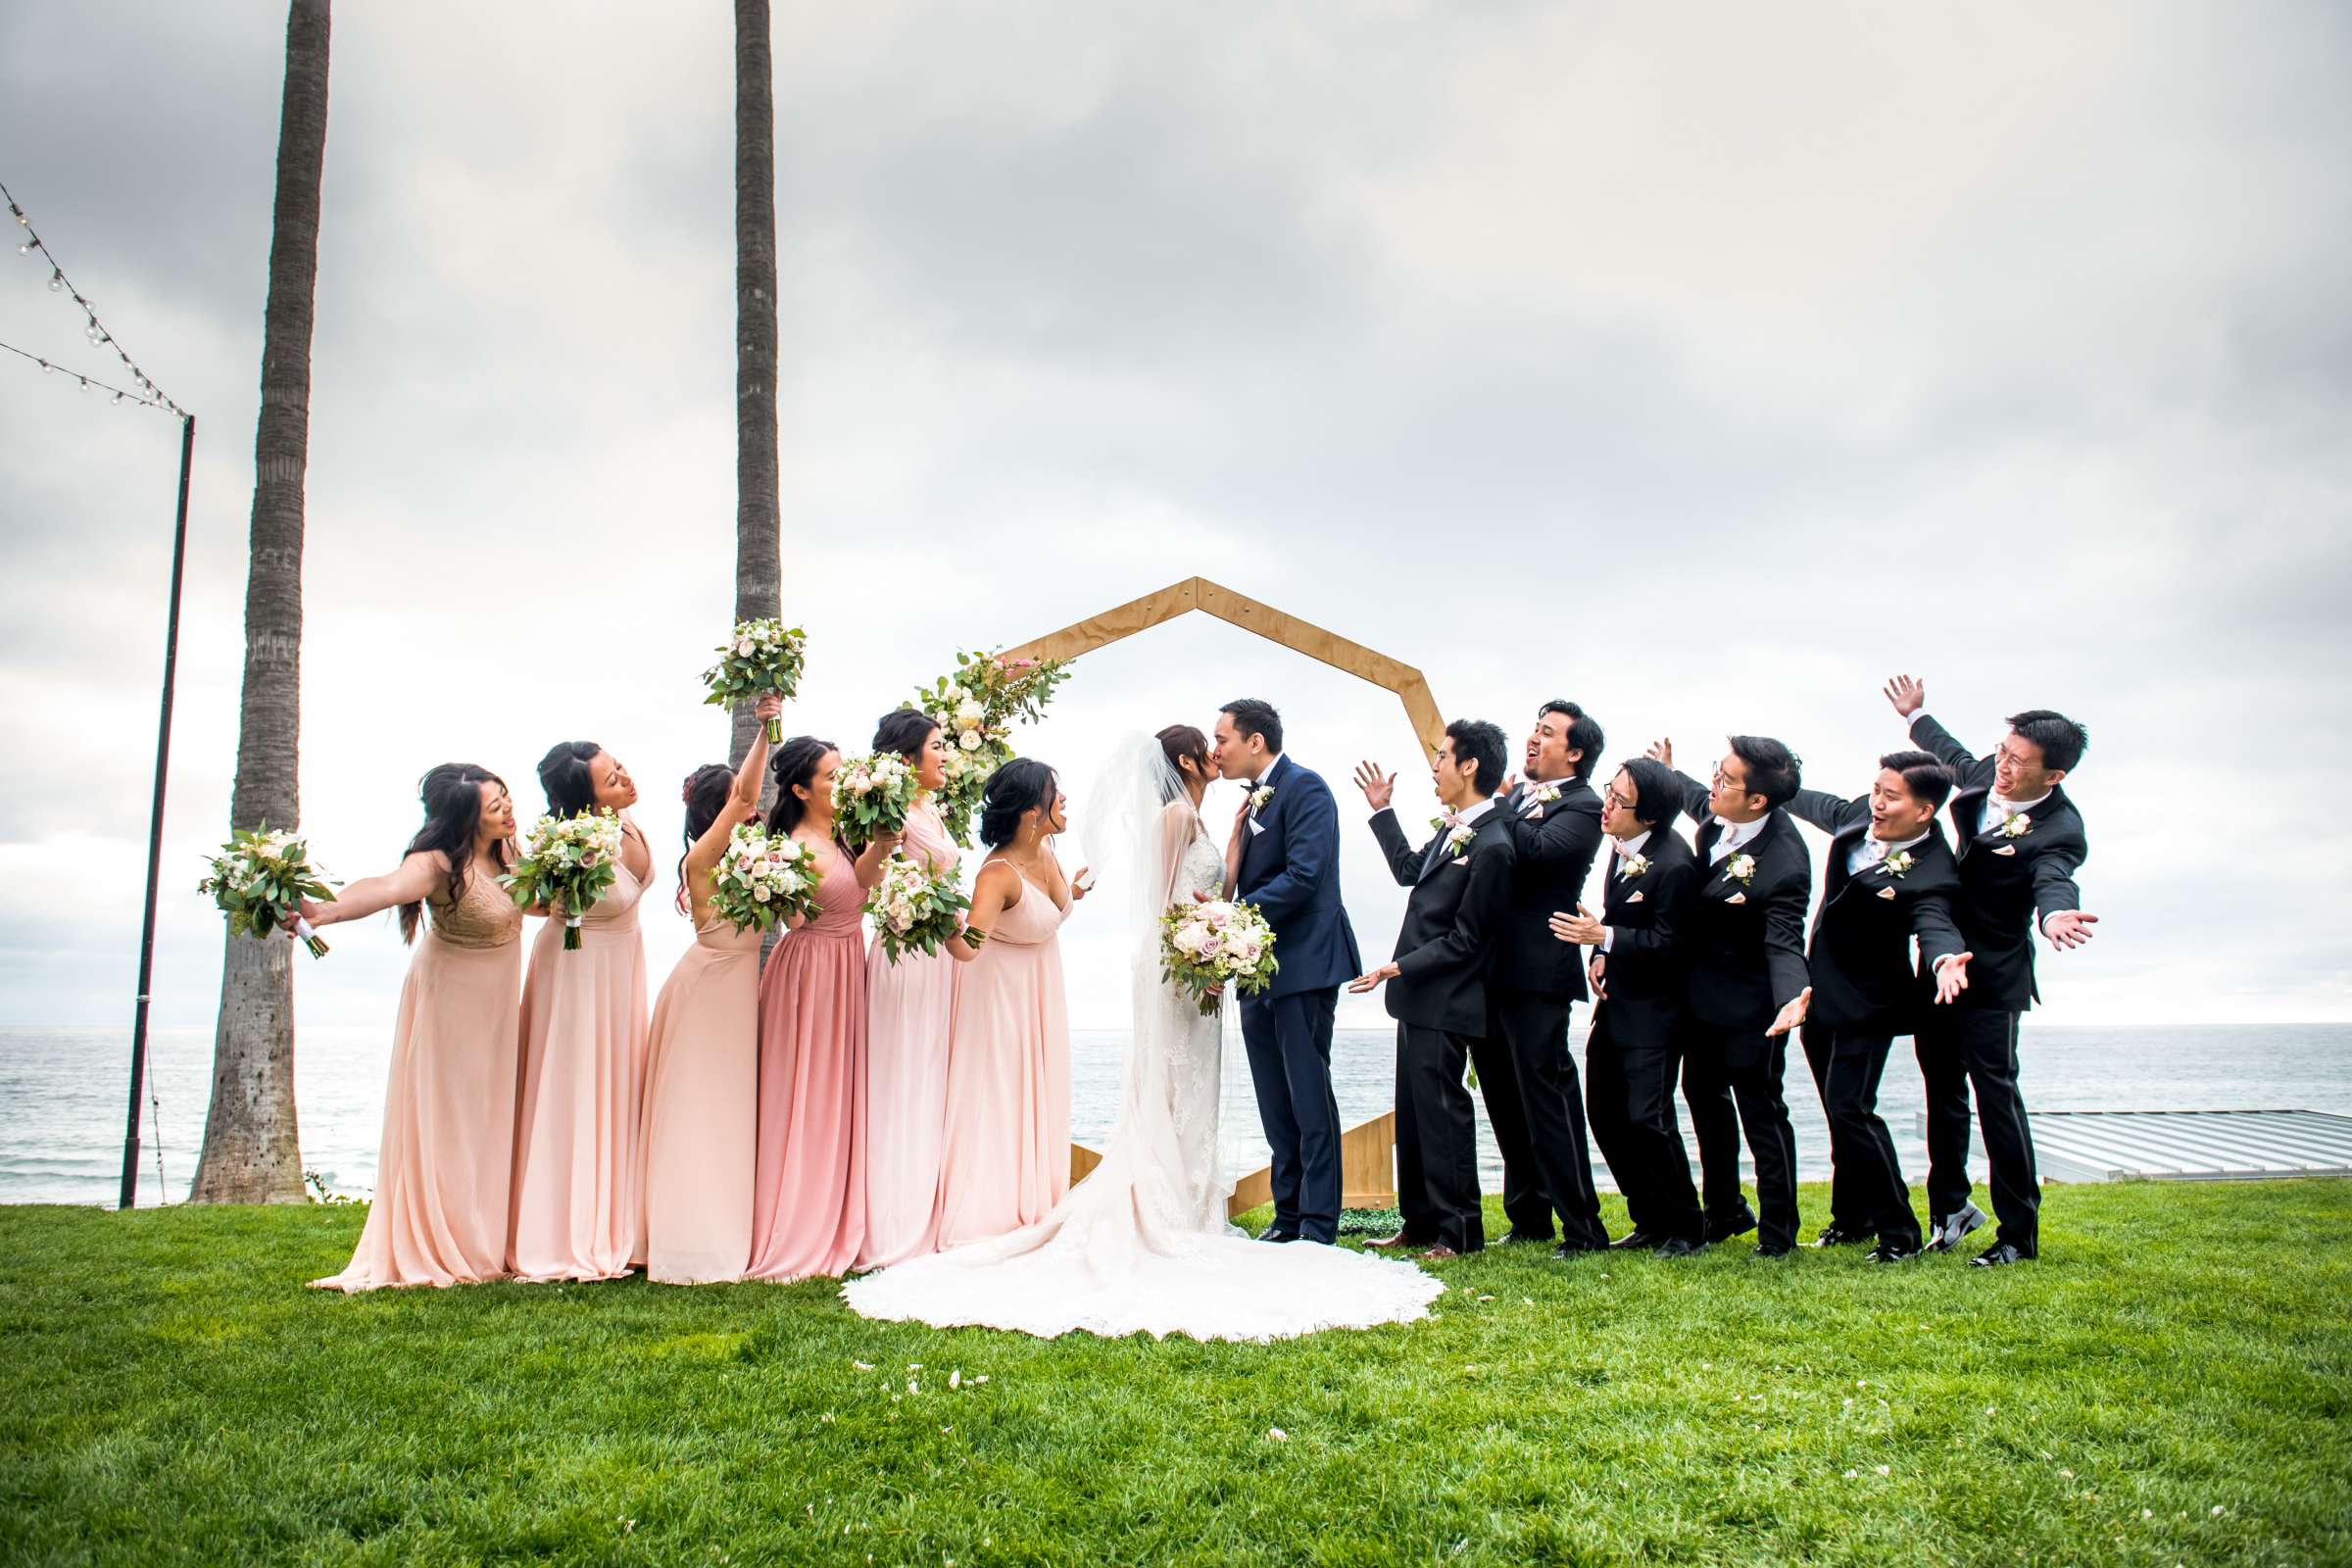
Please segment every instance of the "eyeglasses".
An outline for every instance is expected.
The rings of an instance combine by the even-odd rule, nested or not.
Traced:
[[[1634,810],[1638,804],[1638,799],[1622,795],[1611,786],[1603,790],[1608,804],[1613,808],[1630,812]]]

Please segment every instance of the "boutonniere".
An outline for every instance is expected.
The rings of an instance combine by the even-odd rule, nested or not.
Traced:
[[[1270,785],[1258,785],[1250,791],[1248,798],[1248,809],[1252,816],[1258,814],[1274,794],[1274,787]]]
[[[1531,798],[1537,806],[1545,806],[1556,803],[1561,797],[1561,791],[1555,784],[1545,783],[1538,786],[1533,790]]]
[[[1446,851],[1454,858],[1454,863],[1462,863],[1466,858],[1468,849],[1476,834],[1476,829],[1469,824],[1456,822],[1448,831],[1446,842]]]
[[[1651,864],[1644,856],[1637,854],[1632,856],[1621,858],[1618,873],[1619,877],[1626,879],[1638,878],[1646,873]]]
[[[1997,836],[2006,839],[2016,839],[2025,836],[2031,831],[2032,821],[2029,813],[2021,810],[2008,811],[1994,830]]]
[[[1732,856],[1726,863],[1725,869],[1727,874],[1743,885],[1751,884],[1756,872],[1756,863],[1752,854],[1740,853]]]
[[[1890,854],[1879,862],[1880,868],[1891,877],[1899,879],[1915,864],[1915,857],[1908,851],[1897,851]]]

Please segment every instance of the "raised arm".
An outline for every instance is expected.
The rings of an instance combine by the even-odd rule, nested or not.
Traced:
[[[1846,801],[1827,792],[1801,788],[1786,807],[1790,814],[1832,837],[1853,825],[1857,821],[1868,819],[1870,812],[1868,798]]]
[[[422,902],[449,885],[454,872],[448,857],[441,851],[422,851],[407,856],[393,872],[349,883],[334,899],[317,904],[304,901],[303,912],[315,927],[363,918],[397,906]]]
[[[1278,921],[1306,907],[1334,867],[1338,849],[1338,823],[1336,802],[1328,787],[1317,776],[1298,769],[1294,787],[1300,792],[1283,815],[1285,869],[1249,896],[1269,921]]]
[[[1411,847],[1394,810],[1384,808],[1371,818],[1371,826],[1394,878],[1399,886],[1410,888],[1417,883],[1424,856]]]
[[[755,731],[754,741],[736,771],[728,799],[711,823],[690,848],[682,869],[692,917],[698,927],[707,914],[710,895],[709,877],[727,848],[735,828],[752,819],[757,812],[768,753],[765,720],[781,713],[781,702],[771,694],[760,698],[755,713],[762,721]]]

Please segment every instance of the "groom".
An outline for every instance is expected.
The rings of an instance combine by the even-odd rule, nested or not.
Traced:
[[[1238,898],[1256,905],[1276,935],[1277,975],[1267,991],[1240,1002],[1241,1025],[1271,1160],[1275,1218],[1260,1240],[1335,1244],[1341,1200],[1340,1126],[1329,1064],[1338,989],[1363,969],[1354,938],[1341,900],[1337,803],[1323,778],[1283,756],[1283,725],[1277,710],[1259,699],[1241,699],[1224,706],[1214,727],[1214,762],[1220,777],[1245,783],[1248,793],[1228,849],[1228,869]]]

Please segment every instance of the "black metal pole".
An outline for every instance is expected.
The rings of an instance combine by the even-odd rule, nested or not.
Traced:
[[[184,415],[159,725],[152,798],[144,913],[137,980],[127,1111],[119,1209],[134,1207],[138,1177],[139,1122],[144,1082],[168,767],[184,566],[190,476],[195,419]]]

